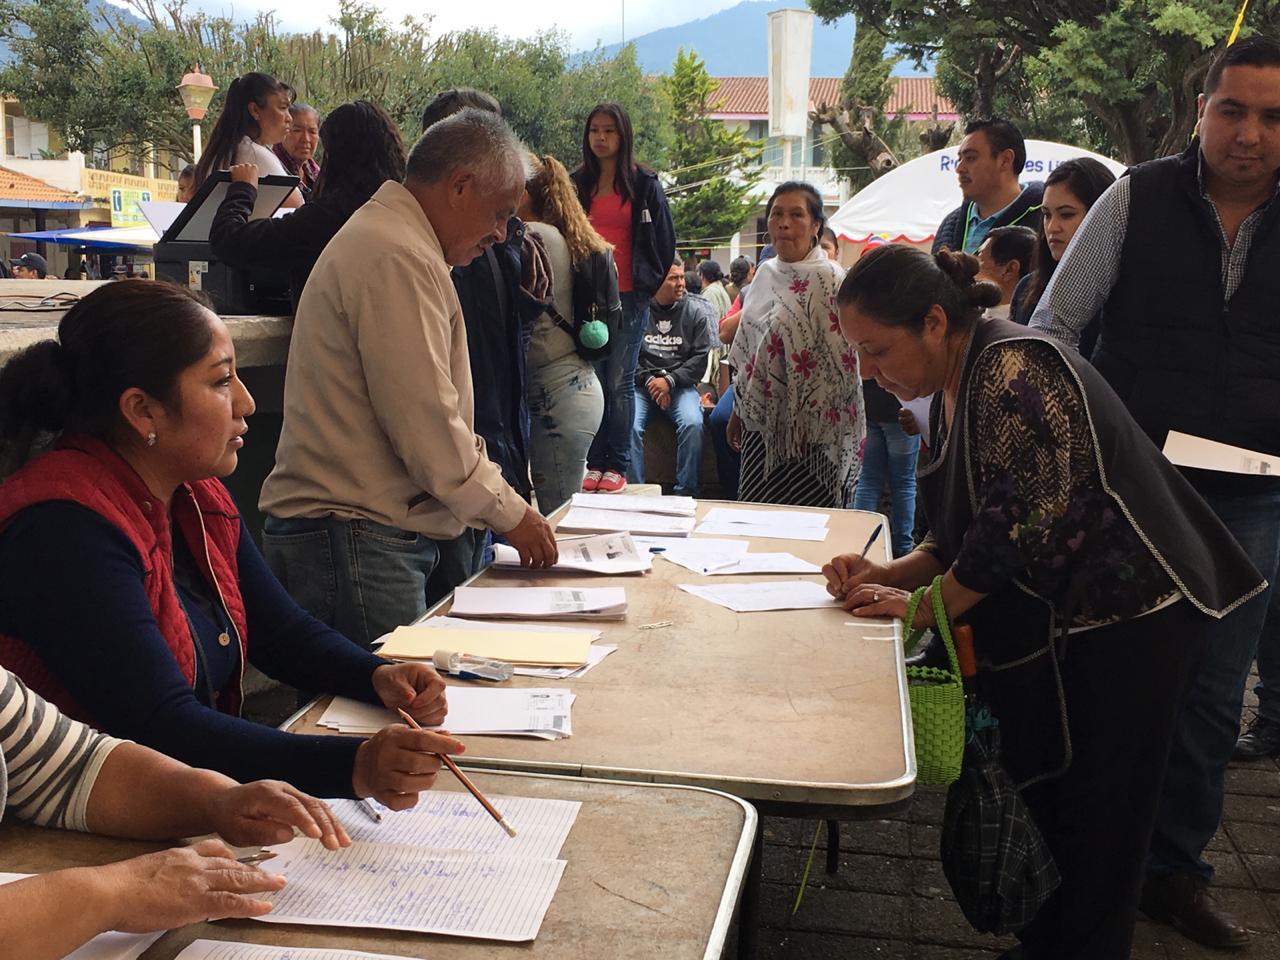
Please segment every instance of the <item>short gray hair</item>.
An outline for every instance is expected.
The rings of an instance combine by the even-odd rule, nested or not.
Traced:
[[[518,178],[522,184],[528,177],[527,151],[503,118],[491,112],[473,108],[466,108],[431,125],[411,149],[406,166],[405,180],[428,184],[440,181],[459,168],[471,169],[482,187],[493,189],[505,186]]]
[[[319,119],[319,113],[316,108],[306,103],[298,102],[293,102],[288,108],[291,118],[295,118],[301,114],[306,113],[310,113],[314,115]]]

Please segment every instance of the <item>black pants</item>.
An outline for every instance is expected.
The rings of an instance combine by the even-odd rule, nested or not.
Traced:
[[[1058,864],[1063,883],[1020,936],[1024,956],[1038,960],[1126,960],[1129,955],[1148,851],[1176,718],[1203,644],[1201,632],[1209,620],[1185,600],[1147,616],[1071,636],[1061,670],[1072,748],[1072,763],[1064,775],[1029,787],[1022,792]],[[1062,759],[1061,725],[1054,684],[1044,684],[1046,664],[984,676],[1003,728],[1008,766],[1024,769],[1057,769]],[[1039,671],[1039,679],[1032,683],[1023,669]]]

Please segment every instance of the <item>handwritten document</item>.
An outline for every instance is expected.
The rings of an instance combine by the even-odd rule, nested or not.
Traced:
[[[373,822],[354,800],[327,800],[354,841],[412,845],[431,850],[553,859],[557,857],[582,805],[578,801],[489,795],[489,799],[518,832],[515,838],[510,838],[468,792],[440,789],[422,793],[416,807],[402,811],[381,810],[382,822]]]
[[[342,851],[327,851],[318,841],[298,838],[274,849],[279,855],[270,868],[288,878],[286,888],[268,897],[273,903],[273,912],[256,919],[266,922],[392,929],[510,941],[534,940],[566,866],[565,860],[430,851],[412,845],[357,842]]]
[[[180,952],[175,960],[406,960],[404,957],[338,949],[289,947],[219,941],[200,939],[193,942]]]

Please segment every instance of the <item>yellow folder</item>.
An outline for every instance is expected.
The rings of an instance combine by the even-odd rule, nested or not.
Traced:
[[[378,653],[387,658],[405,660],[430,660],[438,649],[533,666],[580,666],[586,663],[591,639],[590,631],[530,631],[415,627],[402,625],[394,631]]]

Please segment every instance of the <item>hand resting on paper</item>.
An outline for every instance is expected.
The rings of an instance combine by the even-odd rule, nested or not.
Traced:
[[[553,529],[541,515],[534,508],[529,507],[518,525],[511,530],[503,533],[508,543],[518,551],[522,566],[537,569],[552,567],[558,560],[558,550]]]
[[[442,763],[437,753],[460,754],[466,749],[462,743],[445,733],[411,729],[405,725],[396,724],[385,727],[361,745],[357,752],[351,783],[356,796],[363,798],[372,797],[393,810],[409,809],[416,804],[419,792],[432,788]]]
[[[447,712],[446,685],[432,666],[421,662],[405,662],[385,665],[374,670],[371,678],[374,689],[383,705],[392,710],[404,709],[422,726],[435,726],[442,722]]]
[[[864,583],[853,588],[843,599],[841,604],[844,609],[862,617],[904,619],[911,592],[896,588],[873,583]]]
[[[208,797],[207,820],[213,830],[230,843],[241,846],[284,843],[293,838],[295,828],[305,836],[318,840],[328,849],[333,850],[350,845],[350,839],[337,818],[324,802],[308,795],[283,782],[264,780],[211,792]]]

